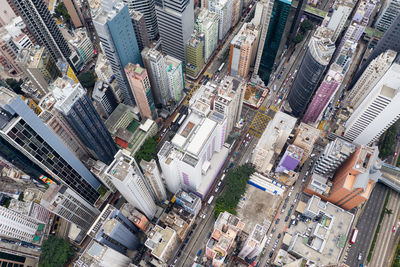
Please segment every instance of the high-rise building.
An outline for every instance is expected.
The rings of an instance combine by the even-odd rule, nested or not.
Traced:
[[[14,6],[18,9],[20,15],[23,19],[28,29],[34,36],[37,42],[41,45],[46,47],[54,61],[56,61],[61,58],[68,60],[71,55],[71,51],[59,28],[46,5],[45,1],[41,0],[10,0]]]
[[[13,18],[14,18],[17,16],[7,0],[0,0],[0,14],[2,14],[0,18],[0,27],[1,27],[11,22]]]
[[[239,76],[245,79],[248,75],[250,70],[250,65],[254,64],[254,60],[256,55],[258,42],[259,32],[253,24],[249,24],[245,23],[242,27],[238,34],[233,38],[230,44],[229,65],[229,74],[233,76]]]
[[[335,45],[331,40],[333,31],[322,26],[320,26],[311,38],[305,55],[302,61],[292,87],[289,93],[288,98],[292,114],[297,117],[301,117],[306,110],[308,104],[311,99],[325,69],[329,63],[332,56],[335,50]]]
[[[398,0],[391,0],[389,1],[385,1],[384,4],[385,6],[383,11],[378,18],[377,22],[376,23],[376,29],[377,29],[385,33],[395,20],[396,18],[400,13],[400,1]]]
[[[150,47],[150,42],[149,37],[147,31],[145,19],[144,15],[140,12],[134,10],[130,10],[130,15],[134,29],[136,37],[136,39],[138,43],[139,50],[142,51],[144,47]]]
[[[168,55],[172,56],[186,63],[186,52],[185,46],[187,41],[189,40],[194,29],[194,7],[193,0],[161,0],[156,2],[156,10],[159,32],[161,40],[162,51]]]
[[[232,2],[234,1],[226,0],[210,0],[208,4],[209,6],[209,10],[216,13],[217,14],[219,19],[218,28],[218,38],[220,41],[223,40],[229,31],[231,27],[232,11]]]
[[[113,206],[109,204],[107,205],[91,226],[87,233],[89,236],[100,243],[105,245],[125,255],[128,250],[134,250],[138,247],[139,241],[137,235],[138,230],[130,220],[124,216],[122,212]]]
[[[319,87],[316,92],[315,95],[307,109],[303,118],[302,121],[306,123],[314,123],[318,122],[321,118],[323,111],[325,110],[334,94],[339,87],[343,81],[343,76],[342,71],[343,69],[337,65],[332,65],[324,79]]]
[[[155,15],[156,11],[155,6],[155,0],[123,0],[126,5],[128,6],[129,10],[134,10],[143,14],[145,21],[146,26],[148,35],[150,39],[155,40],[158,36],[159,31],[158,28],[157,18]]]
[[[343,2],[336,5],[332,15],[330,18],[328,23],[326,27],[334,32],[332,36],[332,41],[335,43],[340,34],[341,34],[347,20],[353,9],[354,5],[352,1],[343,1]]]
[[[127,6],[120,1],[102,0],[102,7],[96,15],[94,19],[94,24],[105,54],[110,64],[122,94],[124,103],[130,105],[135,105],[135,100],[124,70],[125,66],[129,63],[142,65],[140,54],[132,23]]]
[[[197,78],[204,65],[205,61],[204,60],[204,40],[203,35],[192,35],[190,39],[187,41],[186,46],[186,66],[185,70],[186,75],[187,75],[192,78]]]
[[[71,20],[75,28],[78,28],[86,26],[84,18],[81,12],[81,8],[80,3],[74,0],[62,0],[67,10]]]
[[[5,238],[16,239],[27,242],[33,242],[35,236],[39,226],[39,223],[35,219],[25,215],[19,213],[15,211],[2,206],[0,206],[0,218],[1,222],[0,227],[0,236]]]
[[[167,198],[165,187],[162,180],[161,174],[158,168],[156,161],[153,158],[152,160],[148,162],[144,160],[143,159],[140,163],[140,167],[142,168],[144,177],[147,181],[155,198],[158,202],[162,202],[166,200]]]
[[[82,141],[97,158],[107,164],[111,163],[117,150],[116,145],[107,129],[85,91],[80,84],[73,84],[67,81],[52,90],[54,96],[57,100],[55,107],[58,111],[65,119],[70,126],[76,133]]]
[[[152,95],[150,81],[146,69],[142,68],[139,64],[134,65],[130,63],[125,67],[125,71],[135,99],[137,105],[142,119],[147,118],[152,119],[154,115],[155,107],[154,100]]]
[[[61,72],[59,70],[54,60],[49,53],[45,47],[40,47],[42,48],[23,49],[18,55],[17,61],[21,68],[25,74],[39,91],[42,97],[49,92],[49,86],[57,77],[61,76]]]
[[[219,18],[217,14],[206,9],[202,8],[196,19],[195,29],[199,32],[204,34],[204,59],[206,63],[214,52],[217,47],[218,41],[218,28]]]
[[[297,4],[297,6],[295,12],[289,32],[286,43],[289,46],[297,34],[301,20],[303,17],[303,12],[308,1],[304,0],[299,0]]]
[[[115,186],[124,198],[142,212],[149,218],[152,219],[156,213],[157,207],[155,203],[149,186],[138,167],[133,157],[130,156],[121,149],[115,156],[115,160],[110,164],[106,172]]]
[[[182,61],[168,55],[165,58],[165,62],[167,69],[168,85],[169,89],[170,97],[175,103],[179,103],[183,96],[184,83],[184,79],[183,66]]]
[[[231,24],[231,28],[233,27],[238,23],[241,16],[241,14],[243,2],[242,0],[233,0],[232,3],[232,11]]]
[[[91,204],[95,203],[100,195],[96,190],[102,185],[81,162],[64,144],[56,134],[46,126],[34,112],[19,96],[4,88],[0,88],[0,105],[2,112],[0,129],[0,134],[5,141],[9,143],[30,159],[34,163],[57,180],[66,184],[84,199]]]
[[[372,61],[364,71],[347,96],[347,102],[348,107],[355,108],[360,104],[363,99],[367,96],[370,91],[376,84],[379,80],[386,72],[392,64],[397,54],[394,50],[387,50]]]
[[[314,172],[318,174],[325,175],[332,175],[336,170],[356,149],[356,145],[355,145],[344,140],[339,138],[327,144],[315,164],[314,168]]]
[[[345,125],[345,129],[344,136],[352,140],[355,144],[366,145],[378,140],[381,135],[394,123],[400,118],[400,106],[398,105],[400,98],[400,61],[398,56],[392,65],[380,79],[368,94],[364,98],[347,121]]]
[[[110,85],[107,83],[103,81],[97,81],[95,84],[92,94],[92,98],[94,101],[94,105],[101,118],[105,120],[108,118],[118,105],[118,102]]]
[[[86,29],[82,28],[74,31],[74,39],[70,40],[69,42],[73,47],[78,55],[81,62],[82,67],[88,63],[95,55],[95,53],[93,45],[90,39],[86,30]]]
[[[261,40],[265,38],[264,44],[261,51],[260,48],[258,53],[262,52],[261,53],[261,56],[257,75],[263,80],[265,84],[268,84],[269,79],[272,72],[275,66],[275,62],[277,54],[279,49],[289,13],[291,6],[291,0],[274,0],[273,8],[269,19],[263,19],[263,27],[268,27],[268,31],[266,32],[266,36],[261,36],[260,39]],[[270,10],[269,3],[265,3],[266,7],[266,14],[268,14]],[[261,32],[264,34],[264,31]]]
[[[58,185],[52,184],[46,191],[42,197],[40,204],[51,212],[76,225],[85,232],[90,228],[92,224],[96,219],[100,212],[90,203],[89,203],[65,185]]]

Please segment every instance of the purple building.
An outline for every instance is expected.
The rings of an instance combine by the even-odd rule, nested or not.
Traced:
[[[327,106],[333,95],[339,87],[343,80],[343,76],[340,71],[335,70],[332,67],[328,72],[320,86],[317,91],[304,116],[302,121],[305,123],[313,123],[317,122],[320,118],[321,114]]]
[[[303,156],[304,150],[294,145],[289,145],[281,159],[275,171],[276,172],[286,172],[295,170]]]

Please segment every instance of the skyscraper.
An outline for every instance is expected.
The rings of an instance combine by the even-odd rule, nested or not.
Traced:
[[[155,108],[154,100],[151,92],[151,88],[150,81],[146,69],[142,68],[138,64],[134,65],[130,63],[125,67],[126,74],[138,107],[142,119],[147,118],[152,119],[154,114]]]
[[[400,1],[398,0],[392,0],[383,2],[385,6],[383,11],[380,15],[376,23],[376,29],[381,30],[379,31],[385,32],[392,24],[400,13]]]
[[[394,62],[373,88],[354,111],[350,118],[346,121],[344,136],[352,140],[354,143],[362,145],[368,145],[375,141],[394,123],[400,118],[400,107],[399,103],[400,99],[400,64],[399,57],[397,57]]]
[[[62,0],[67,10],[71,20],[75,28],[79,28],[85,26],[85,21],[83,17],[80,9],[80,5],[77,4],[75,0]]]
[[[219,21],[218,16],[216,13],[203,8],[198,15],[196,19],[195,29],[199,32],[204,34],[204,58],[206,62],[211,56],[215,50],[217,46],[218,40],[218,25]]]
[[[46,47],[55,61],[60,58],[68,60],[71,54],[71,51],[66,41],[60,32],[59,28],[46,5],[45,1],[41,0],[11,0],[12,4],[17,8],[29,31],[32,33],[39,44]]]
[[[167,196],[164,184],[162,180],[161,174],[159,170],[156,162],[154,158],[152,160],[148,162],[144,160],[141,160],[140,165],[143,171],[144,178],[147,179],[148,183],[155,198],[158,202],[162,202],[166,200]]]
[[[155,15],[155,0],[123,0],[126,5],[128,6],[129,10],[134,10],[139,12],[143,14],[145,21],[146,26],[148,35],[149,35],[150,39],[156,39],[158,35],[158,27],[157,18]]]
[[[0,88],[0,107],[1,111],[0,135],[9,143],[21,152],[37,165],[52,176],[57,180],[67,185],[90,204],[94,204],[100,195],[97,191],[101,184],[80,161],[63,143],[58,136],[49,129],[26,103],[16,94],[4,88]]]
[[[193,0],[161,0],[157,1],[156,10],[159,32],[161,40],[162,50],[163,52],[180,60],[186,62],[185,46],[187,41],[189,40],[194,29],[194,7]]]
[[[268,25],[268,31],[266,35],[259,66],[258,72],[258,76],[263,80],[265,84],[268,84],[269,79],[274,67],[276,56],[280,46],[282,37],[291,6],[291,0],[274,0],[273,8],[270,19]],[[266,25],[262,26],[265,27]]]
[[[197,78],[205,63],[204,58],[204,40],[203,35],[197,35],[193,34],[186,44],[186,60],[185,71],[186,75],[187,75],[192,78]]]
[[[85,145],[89,148],[96,157],[107,164],[111,163],[117,150],[116,145],[107,129],[85,91],[80,84],[74,84],[67,81],[62,86],[53,89],[53,94],[57,100],[55,107],[63,116],[67,122],[80,138]]]
[[[335,50],[335,46],[331,39],[333,31],[321,26],[314,34],[309,43],[308,48],[300,66],[298,72],[288,96],[288,101],[292,110],[292,114],[297,117],[301,117],[305,111],[310,100],[320,80],[322,75],[330,60]]]
[[[145,18],[143,14],[140,12],[134,10],[130,10],[130,14],[136,37],[136,39],[138,43],[139,50],[141,51],[146,47],[150,47],[150,42],[145,22]]]
[[[210,0],[208,4],[209,4],[209,10],[218,14],[219,18],[219,23],[218,38],[220,41],[224,39],[231,27],[232,11],[232,2],[234,1],[228,0]]]
[[[183,96],[184,83],[183,62],[171,56],[166,55],[165,60],[166,65],[167,69],[168,85],[170,95],[170,99],[172,99],[176,104],[179,103]]]
[[[103,48],[105,54],[110,64],[114,74],[118,82],[119,87],[122,93],[124,103],[132,106],[136,104],[125,73],[124,68],[128,63],[138,64],[142,64],[142,62],[134,30],[127,6],[122,3],[122,1],[102,0],[102,8],[98,14],[97,13],[94,19],[94,24]]]
[[[157,208],[152,195],[151,190],[148,190],[150,186],[144,178],[133,157],[132,157],[121,149],[115,156],[115,160],[111,163],[106,171],[106,173],[110,178],[112,182],[121,194],[127,201],[146,215],[150,219],[154,218]]]

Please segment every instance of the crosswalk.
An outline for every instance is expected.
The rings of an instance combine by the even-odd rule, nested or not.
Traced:
[[[261,106],[258,111],[252,122],[250,126],[249,132],[250,134],[255,136],[258,138],[260,138],[266,127],[269,122],[272,118],[266,114],[267,109],[263,106]]]

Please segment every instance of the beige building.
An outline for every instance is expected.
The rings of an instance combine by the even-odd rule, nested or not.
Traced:
[[[301,123],[297,129],[296,133],[295,134],[295,138],[293,144],[294,145],[303,149],[303,153],[302,158],[299,164],[300,166],[310,157],[314,144],[316,141],[320,136],[321,131],[320,130],[309,125],[304,123]]]
[[[70,0],[62,0],[67,10],[71,20],[74,25],[75,28],[79,28],[85,26],[85,21],[80,10],[81,10],[80,3],[80,1]]]
[[[174,230],[167,226],[164,228],[158,225],[155,225],[152,230],[148,233],[148,237],[145,243],[145,246],[150,249],[152,255],[162,262],[167,263],[174,254],[178,244],[178,240],[176,232]]]

